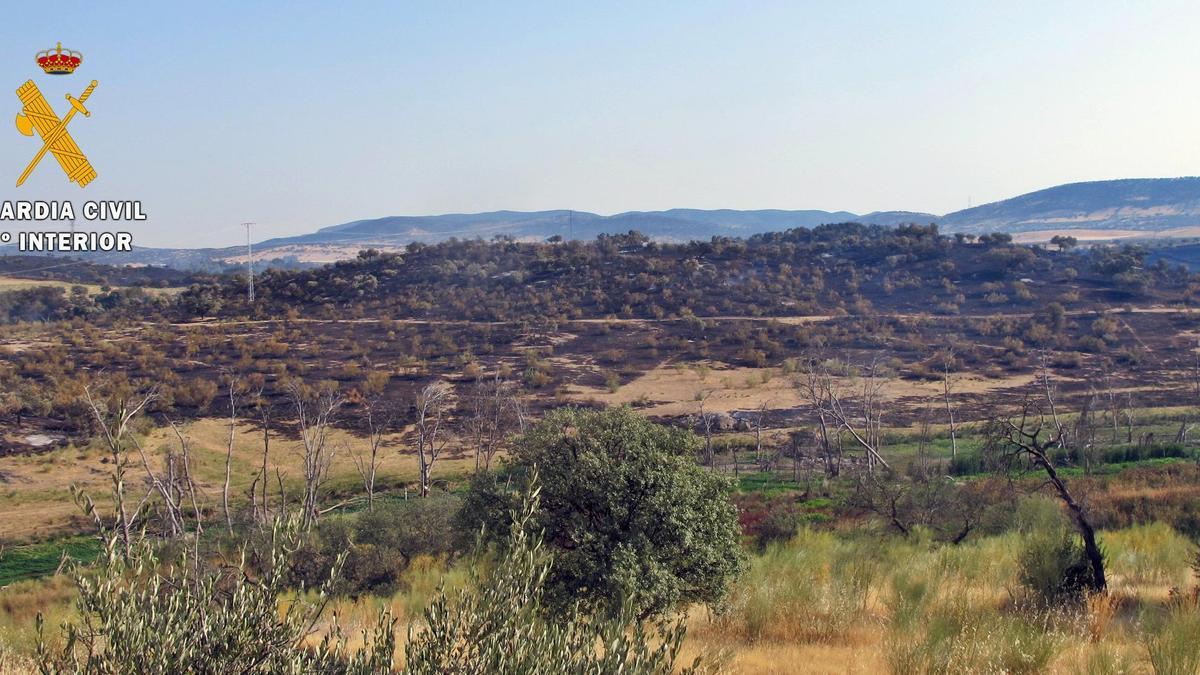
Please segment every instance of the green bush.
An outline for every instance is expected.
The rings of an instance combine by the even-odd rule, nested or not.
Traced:
[[[330,584],[323,585],[311,599],[297,598],[281,610],[281,599],[286,586],[286,569],[297,539],[297,528],[292,524],[275,528],[267,566],[260,576],[253,576],[242,555],[241,561],[211,573],[184,553],[174,565],[163,562],[147,540],[134,545],[127,559],[116,535],[108,537],[95,574],[77,564],[71,571],[78,591],[78,622],[64,623],[65,643],[59,650],[48,646],[39,613],[37,656],[42,673],[55,674],[167,675],[173,673],[351,674],[366,675],[390,671],[395,647],[392,618],[381,612],[373,637],[363,634],[364,648],[351,654],[335,617],[324,639],[312,647],[304,646],[321,614]]]
[[[614,617],[592,617],[581,614],[578,605],[571,606],[565,614],[551,615],[546,612],[546,590],[554,563],[541,538],[531,535],[539,508],[539,493],[535,487],[513,513],[506,548],[491,573],[485,576],[476,571],[483,565],[472,566],[470,587],[450,598],[442,588],[424,613],[425,630],[416,631],[410,626],[405,656],[407,672],[417,675],[508,673],[516,675],[551,673],[662,675],[699,672],[703,666],[699,658],[681,671],[676,664],[686,632],[683,622],[659,622],[649,626],[638,620],[629,602]]]
[[[289,570],[289,581],[292,586],[315,586],[328,578],[339,557],[345,557],[340,573],[332,589],[333,593],[355,595],[363,593],[387,594],[396,590],[402,573],[417,555],[447,556],[461,550],[454,529],[454,519],[461,501],[450,494],[396,502],[377,501],[374,510],[322,521],[316,529],[305,538],[293,557]]]
[[[1058,506],[1047,499],[1026,499],[1017,513],[1024,539],[1017,559],[1020,582],[1039,600],[1049,604],[1082,600],[1087,591],[1094,590],[1093,574],[1080,537],[1067,524]]]
[[[526,483],[535,466],[541,477],[542,498],[531,527],[544,532],[547,544],[555,553],[555,564],[547,581],[547,602],[563,610],[578,601],[586,611],[616,612],[623,600],[631,601],[642,616],[666,612],[690,602],[719,603],[744,565],[736,510],[730,501],[731,482],[696,465],[694,458],[699,441],[691,432],[652,423],[624,407],[599,411],[563,408],[553,411],[515,444],[511,465],[515,484]],[[506,491],[497,481],[477,480],[472,490],[491,490],[467,498],[468,505],[503,505]],[[500,515],[494,511],[464,513],[467,522],[495,523]]]

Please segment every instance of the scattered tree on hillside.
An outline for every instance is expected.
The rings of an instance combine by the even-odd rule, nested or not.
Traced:
[[[1051,238],[1050,243],[1058,248],[1060,251],[1065,252],[1075,247],[1078,243],[1078,241],[1075,237],[1062,235],[1056,235]]]
[[[443,432],[443,419],[448,413],[451,403],[450,398],[454,390],[448,383],[438,380],[424,387],[415,399],[416,417],[417,445],[419,466],[419,490],[422,497],[428,496],[431,483],[432,470],[446,443]]]

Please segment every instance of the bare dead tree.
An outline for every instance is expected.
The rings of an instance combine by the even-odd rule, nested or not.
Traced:
[[[846,400],[851,387],[831,373],[828,367],[813,360],[809,364],[807,373],[796,381],[802,394],[816,414],[821,428],[823,441],[829,447],[829,426],[833,426],[838,431],[845,431],[865,451],[869,470],[877,464],[887,468],[891,468],[879,451],[882,439],[881,411],[884,382],[877,360],[873,361],[863,374],[858,378],[859,390],[857,410]]]
[[[983,509],[981,503],[964,494],[964,486],[947,476],[936,475],[907,477],[885,470],[860,474],[855,477],[855,492],[848,498],[851,504],[880,516],[901,535],[907,537],[912,533],[914,526],[920,525],[930,528],[938,537],[956,545],[962,542],[975,527]]]
[[[445,444],[441,434],[443,419],[448,410],[452,389],[450,385],[440,380],[428,385],[421,390],[415,401],[419,467],[419,481],[420,495],[424,497],[428,496],[433,468]]]
[[[1188,371],[1190,388],[1193,402],[1200,401],[1200,340],[1197,340],[1197,347],[1192,350],[1192,361]],[[1191,426],[1188,414],[1184,413],[1180,426],[1175,438],[1176,443],[1186,443]]]
[[[1131,392],[1127,392],[1124,398],[1124,404],[1122,408],[1122,413],[1126,423],[1126,443],[1133,444],[1133,430],[1135,423],[1135,404]]]
[[[1047,353],[1045,349],[1040,349],[1039,353],[1040,371],[1044,396],[1046,400],[1054,424],[1061,442],[1065,443],[1066,436],[1063,432],[1063,425],[1060,420],[1055,401],[1055,389],[1051,384],[1050,380]]]
[[[321,513],[319,506],[319,492],[328,475],[329,468],[336,450],[328,440],[337,412],[344,402],[344,398],[335,391],[327,390],[309,394],[302,383],[294,382],[287,386],[294,407],[303,450],[303,465],[304,493],[302,503],[302,523],[305,529],[311,528],[317,521]],[[283,483],[280,477],[281,493]]]
[[[792,465],[793,481],[798,484],[800,481],[801,442],[803,432],[793,432],[789,434],[790,451],[792,459]]]
[[[197,488],[192,476],[190,457],[190,447],[186,437],[175,422],[166,419],[179,441],[181,452],[181,471],[180,480],[182,485],[176,504],[180,502],[184,489],[189,499],[193,514],[194,524],[193,547],[193,563],[198,569],[200,562],[199,544],[203,529],[203,513],[199,506],[197,495]]]
[[[952,459],[957,459],[957,430],[953,407],[951,399],[953,388],[951,369],[954,359],[953,351],[946,350],[941,353],[943,399],[947,416],[951,443]]]
[[[233,534],[233,524],[229,496],[232,471],[232,460],[236,435],[238,391],[239,383],[237,378],[230,374],[227,386],[229,409],[228,437],[224,468],[224,478],[222,492],[222,506],[228,533]]]
[[[364,488],[367,493],[368,511],[373,511],[377,470],[381,458],[380,451],[385,437],[392,429],[394,418],[394,411],[385,405],[381,399],[374,398],[365,405],[365,413],[368,435],[368,446],[366,450],[352,453],[353,460],[363,482]]]
[[[763,445],[762,442],[762,433],[767,407],[771,401],[763,401],[758,407],[754,425],[755,443],[755,454],[756,462],[761,462],[761,457]]]
[[[524,430],[527,414],[515,384],[503,379],[498,372],[492,378],[479,381],[472,389],[469,399],[469,416],[466,421],[466,427],[474,445],[475,471],[489,471],[493,459],[511,434]]]
[[[1093,589],[1104,592],[1106,584],[1103,555],[1097,542],[1095,531],[1084,508],[1073,496],[1063,478],[1058,474],[1050,455],[1050,450],[1060,444],[1059,432],[1043,437],[1044,420],[1040,409],[1027,403],[1018,418],[994,420],[990,425],[985,451],[997,455],[1001,465],[1009,469],[1019,466],[1021,461],[1025,461],[1044,473],[1049,484],[1066,507],[1083,540],[1085,554],[1092,572]]]
[[[932,412],[934,400],[932,397],[927,399],[923,414],[919,423],[919,430],[917,454],[917,459],[919,470],[921,475],[927,477],[929,474],[929,447],[931,443],[932,429]]]
[[[836,453],[830,436],[829,417],[825,403],[827,386],[825,380],[829,375],[814,362],[810,361],[807,369],[796,381],[798,389],[816,415],[818,426],[814,434],[824,460],[827,476],[832,479],[840,473],[840,453]],[[840,442],[837,447],[840,451]]]
[[[774,472],[782,456],[782,448],[775,446],[770,446],[765,453],[760,453],[756,459],[756,466],[760,472],[767,473]]]
[[[1064,438],[1061,442],[1061,447],[1070,448],[1077,452],[1083,461],[1085,474],[1091,474],[1096,450],[1096,415],[1095,410],[1098,400],[1098,395],[1093,389],[1084,400],[1074,423],[1063,428]]]
[[[1101,381],[1103,385],[1103,393],[1106,400],[1112,428],[1111,444],[1119,443],[1119,398],[1115,383],[1115,379],[1111,363],[1106,360],[1101,365]]]
[[[268,467],[270,444],[270,431],[273,414],[273,406],[264,394],[264,389],[260,388],[254,396],[254,405],[258,414],[259,421],[262,432],[262,448],[261,465],[259,475],[261,479],[261,498],[256,511],[260,512],[258,518],[260,525],[264,524],[270,519],[268,499],[269,480]],[[254,494],[250,499],[254,503]]]
[[[152,389],[143,393],[113,396],[108,403],[96,400],[89,386],[84,386],[85,402],[101,432],[101,438],[109,451],[113,467],[114,497],[117,522],[116,526],[125,559],[128,560],[132,552],[132,524],[154,489],[150,489],[137,506],[130,510],[126,503],[125,486],[125,474],[128,464],[128,447],[133,437],[132,424],[153,400],[157,399],[157,391]],[[89,508],[95,518],[99,518],[94,509]]]
[[[131,434],[130,442],[137,451],[140,457],[142,466],[152,487],[159,495],[163,502],[165,513],[165,534],[170,537],[177,537],[182,535],[185,530],[180,502],[181,492],[178,488],[174,454],[168,450],[164,468],[165,476],[161,477],[154,471],[143,448],[135,436]]]
[[[704,442],[705,458],[706,462],[711,470],[715,469],[715,454],[713,448],[712,435],[713,427],[715,423],[715,415],[710,411],[706,411],[706,403],[712,391],[701,391],[699,395],[699,420],[704,434],[705,444]]]

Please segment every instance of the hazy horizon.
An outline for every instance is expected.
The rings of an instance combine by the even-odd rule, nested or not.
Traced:
[[[228,246],[243,241],[242,220],[259,222],[255,239],[296,235],[334,224],[388,216],[563,208],[604,214],[677,208],[949,212],[1064,183],[1120,178],[1194,176],[1200,94],[1186,84],[1200,48],[1191,35],[1200,7],[1175,1],[1144,4],[1070,2],[1039,6],[863,3],[847,7],[785,3],[746,5],[720,2],[565,6],[525,2],[505,5],[363,2],[289,9],[221,3],[185,7],[66,3],[60,11],[14,18],[0,28],[0,71],[12,89],[32,77],[61,115],[65,91],[77,95],[92,78],[100,81],[87,119],[77,118],[69,129],[100,173],[96,183],[80,191],[47,161],[20,190],[11,183],[39,146],[13,129],[1,134],[0,199],[141,199],[151,220],[130,225],[138,246]],[[32,56],[58,42],[84,53],[84,66],[72,77],[50,78],[37,71]]]

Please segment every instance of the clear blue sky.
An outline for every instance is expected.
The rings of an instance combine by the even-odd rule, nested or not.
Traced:
[[[139,245],[227,245],[240,241],[239,221],[258,221],[262,237],[299,233],[348,220],[389,215],[564,207],[605,213],[678,207],[949,211],[1066,181],[1200,174],[1199,4],[1192,2],[567,2],[117,3],[92,1],[10,6],[0,27],[0,82],[10,91],[34,77],[58,111],[94,77],[101,85],[89,103],[94,116],[72,122],[71,130],[101,175],[86,191],[67,184],[49,159],[20,191],[11,184],[37,148],[37,141],[0,129],[0,177],[0,199],[142,199],[152,220],[133,227]],[[34,53],[59,41],[85,54],[85,66],[72,78],[46,78],[33,64]],[[20,110],[15,94],[8,93],[10,113]]]

